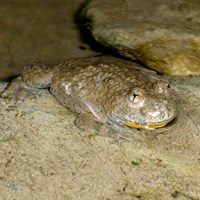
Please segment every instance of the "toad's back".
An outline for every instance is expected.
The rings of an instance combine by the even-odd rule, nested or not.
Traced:
[[[157,82],[156,78],[149,75],[149,71],[143,70],[136,64],[135,64],[117,59],[111,59],[107,57],[94,57],[92,58],[78,59],[66,61],[55,68],[56,70],[52,80],[51,91],[62,104],[80,113],[85,112],[92,112],[93,114],[99,121],[104,123],[110,120],[120,123],[123,121],[129,121],[134,119],[134,122],[145,124],[154,123],[158,123],[170,120],[175,116],[175,108],[173,98],[169,97],[171,95],[167,84],[162,82]],[[133,99],[133,95],[137,96]]]
[[[53,77],[51,87],[51,91],[58,99],[60,101],[68,106],[70,102],[66,101],[66,98],[73,98],[70,100],[74,101],[76,98],[82,101],[85,99],[85,101],[90,101],[94,103],[99,104],[105,105],[107,100],[116,96],[119,95],[118,92],[122,92],[124,90],[125,95],[130,89],[134,83],[139,83],[144,85],[149,79],[140,72],[142,71],[136,68],[138,67],[131,67],[123,62],[116,60],[110,59],[106,57],[95,57],[93,58],[81,59],[69,60],[60,65],[55,67],[55,74]]]

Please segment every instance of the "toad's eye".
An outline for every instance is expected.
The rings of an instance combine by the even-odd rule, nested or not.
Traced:
[[[136,89],[135,89],[131,91],[130,92],[128,96],[129,101],[130,101],[135,104],[140,103],[143,99],[143,97],[142,92]]]

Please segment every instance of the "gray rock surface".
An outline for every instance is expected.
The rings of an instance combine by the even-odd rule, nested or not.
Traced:
[[[83,13],[88,20],[87,24],[91,26],[91,32],[95,39],[104,45],[114,48],[121,54],[132,59],[138,60],[147,66],[163,73],[174,75],[200,75],[200,6],[200,2],[197,0],[188,1],[184,0],[172,1],[154,0],[150,1],[146,0],[109,0],[92,0],[88,4]]]
[[[24,103],[16,105],[14,100],[7,98],[0,98],[0,190],[0,199],[14,199],[27,200],[38,199],[42,200],[51,199],[67,199],[71,200],[84,199],[90,200],[99,199],[125,200],[140,199],[149,200],[160,199],[164,200],[175,199],[200,199],[200,156],[200,90],[200,80],[196,77],[191,78],[177,77],[163,77],[170,81],[171,85],[177,92],[177,104],[179,107],[179,115],[177,121],[162,132],[158,133],[153,131],[138,131],[133,137],[132,142],[125,142],[120,145],[113,140],[109,138],[96,137],[92,138],[89,133],[78,130],[73,124],[75,117],[73,113],[59,104],[55,99],[47,90],[43,90],[42,94],[36,98],[26,99]],[[7,85],[1,82],[0,86],[1,90]]]

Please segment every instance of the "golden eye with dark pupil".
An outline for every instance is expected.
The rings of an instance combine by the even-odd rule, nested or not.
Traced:
[[[137,88],[134,88],[129,92],[128,97],[129,101],[132,103],[137,104],[141,102],[142,100],[143,102],[144,96],[143,98],[142,90],[141,90]]]

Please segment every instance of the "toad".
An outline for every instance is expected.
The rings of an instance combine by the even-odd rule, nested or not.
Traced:
[[[40,63],[35,63],[24,68],[20,76],[13,80],[2,94],[8,96],[12,95],[19,100],[24,98],[29,93],[34,90],[46,88],[50,88],[50,91],[62,105],[79,114],[75,121],[75,125],[81,129],[93,134],[108,135],[114,136],[116,132],[122,132],[128,129],[140,128],[151,129],[162,128],[176,117],[176,106],[173,96],[173,92],[168,83],[157,79],[151,72],[135,63],[119,59],[101,56],[86,58],[70,59],[58,65],[48,68]]]

